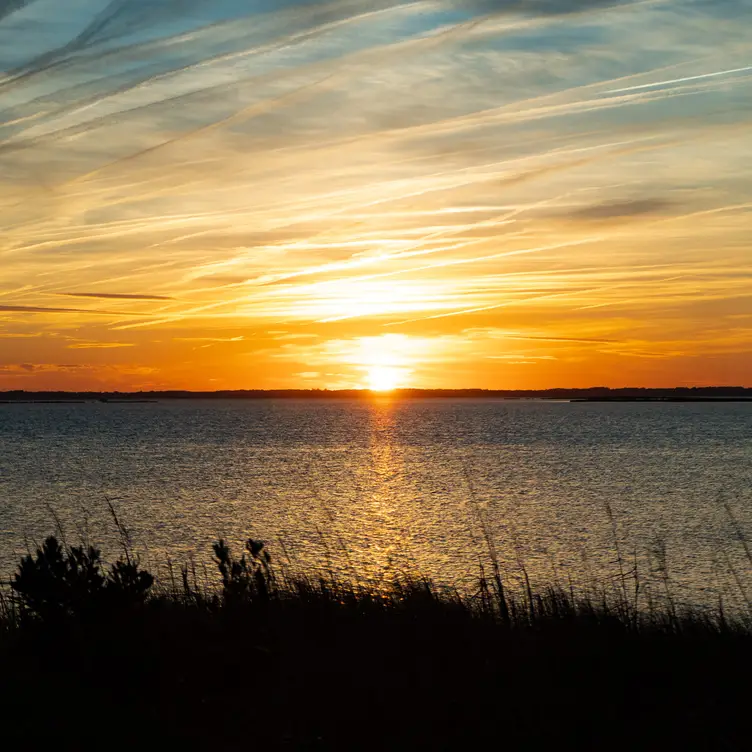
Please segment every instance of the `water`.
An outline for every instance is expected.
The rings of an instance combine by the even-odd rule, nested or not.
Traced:
[[[752,594],[752,572],[724,503],[728,504],[743,531],[752,531],[752,404],[506,402],[494,400],[375,400],[167,401],[151,404],[0,405],[0,570],[5,576],[28,546],[55,530],[54,514],[72,539],[85,532],[115,554],[116,540],[106,502],[111,500],[149,562],[195,558],[199,571],[210,562],[210,543],[221,534],[236,544],[249,535],[267,539],[279,558],[289,554],[295,566],[322,567],[371,581],[391,577],[397,571],[419,571],[450,585],[469,582],[487,556],[490,538],[510,579],[518,578],[522,561],[534,582],[607,580],[617,572],[616,541],[626,570],[636,562],[646,583],[661,589],[660,552],[664,547],[674,596],[681,601],[712,604],[723,591],[727,600],[740,599],[740,584]]]

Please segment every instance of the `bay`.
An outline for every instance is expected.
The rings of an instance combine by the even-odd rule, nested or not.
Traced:
[[[119,543],[108,506],[111,502],[146,561],[158,569],[167,561],[193,561],[200,576],[212,577],[211,542],[222,535],[238,547],[248,535],[266,539],[275,557],[294,568],[326,571],[374,584],[406,572],[427,575],[446,585],[468,587],[495,554],[509,583],[520,583],[523,568],[534,583],[608,584],[636,566],[646,591],[694,604],[741,603],[752,590],[752,570],[740,538],[752,532],[752,403],[590,403],[505,401],[492,399],[399,399],[386,396],[351,400],[166,400],[151,404],[14,404],[0,406],[0,573],[7,578],[21,554],[61,526],[71,541],[88,536],[114,557]]]

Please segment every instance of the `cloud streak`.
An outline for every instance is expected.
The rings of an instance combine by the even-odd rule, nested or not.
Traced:
[[[28,306],[20,305],[0,305],[0,313],[60,314],[82,314],[115,316],[136,315],[119,312],[94,309],[63,308],[57,307]]]
[[[660,361],[668,380],[687,360],[710,353],[720,330],[729,359],[723,379],[744,380],[744,333],[723,323],[743,314],[752,214],[752,181],[746,166],[752,156],[751,6],[739,0],[413,0],[241,3],[236,0],[82,0],[63,6],[50,0],[0,2],[0,296],[0,336],[18,361],[53,362],[63,349],[91,349],[92,359],[139,355],[134,379],[157,372],[172,385],[206,386],[207,372],[236,386],[294,384],[297,373],[311,386],[351,382],[354,372],[326,344],[382,336],[385,331],[434,341],[448,364],[466,356],[486,365],[457,374],[458,386],[503,384],[505,366],[525,363],[525,377],[543,385],[562,379],[644,377],[647,360]],[[290,338],[310,338],[317,369],[270,356],[286,343],[264,332],[281,330]],[[519,333],[527,349],[495,353],[461,332],[485,328]],[[107,302],[107,310],[60,306],[60,297]],[[128,343],[117,343],[112,331],[128,331]],[[707,356],[707,379],[721,366]]]
[[[132,300],[161,301],[172,300],[173,298],[169,296],[165,296],[149,294],[135,293],[107,293],[85,292],[64,292],[58,294],[70,297],[121,300]]]

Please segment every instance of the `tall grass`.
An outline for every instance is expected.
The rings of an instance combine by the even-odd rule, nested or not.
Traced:
[[[153,578],[134,553],[127,530],[112,512],[124,543],[119,557],[108,566],[95,546],[72,546],[53,537],[24,558],[0,601],[0,712],[5,740],[37,749],[48,743],[64,747],[71,739],[109,749],[172,745],[234,749],[488,749],[747,749],[747,717],[752,659],[752,619],[744,610],[728,614],[721,601],[716,609],[694,609],[677,604],[669,587],[661,600],[641,596],[640,572],[620,554],[618,578],[580,591],[570,583],[534,589],[521,561],[522,588],[507,583],[489,534],[489,560],[470,589],[440,588],[423,576],[402,574],[375,587],[338,578],[328,569],[301,574],[269,551],[267,543],[250,537],[240,553],[220,539],[213,546],[217,580],[190,564],[168,565],[168,576]]]
[[[613,511],[607,506],[606,510],[613,532],[618,574],[581,588],[569,580],[534,589],[517,539],[511,535],[519,574],[514,583],[504,575],[496,545],[483,516],[477,517],[487,549],[487,562],[481,562],[473,585],[462,589],[437,585],[429,578],[410,572],[395,572],[391,580],[365,584],[353,575],[349,580],[337,575],[330,564],[315,572],[301,573],[281,539],[276,542],[285,557],[277,562],[264,541],[248,538],[240,555],[236,557],[227,542],[219,538],[212,546],[218,578],[191,560],[178,565],[168,558],[164,572],[156,575],[143,568],[129,532],[111,503],[107,503],[120,540],[121,553],[107,568],[99,550],[86,538],[78,547],[68,544],[59,520],[55,521],[59,536],[52,536],[21,560],[11,581],[0,589],[0,627],[6,632],[27,622],[42,622],[106,608],[164,603],[202,609],[213,613],[240,605],[251,606],[261,601],[282,604],[300,600],[343,605],[366,604],[386,610],[405,607],[420,593],[420,602],[462,611],[470,618],[481,619],[507,629],[534,628],[552,620],[602,622],[634,634],[646,630],[669,633],[702,627],[709,630],[752,630],[752,607],[739,572],[729,565],[745,601],[729,615],[720,597],[716,609],[677,603],[672,587],[665,542],[658,540],[653,547],[651,579],[660,581],[663,592],[656,595],[642,579],[636,556],[629,567],[621,551]],[[752,570],[752,553],[743,531],[726,504],[727,514]]]

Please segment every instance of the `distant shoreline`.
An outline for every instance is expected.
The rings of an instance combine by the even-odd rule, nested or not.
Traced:
[[[399,389],[389,392],[374,392],[364,389],[332,390],[305,390],[301,389],[196,391],[173,390],[141,392],[68,392],[56,391],[34,392],[21,390],[0,392],[0,404],[63,404],[95,402],[121,404],[152,403],[169,400],[208,400],[227,399],[250,400],[289,399],[371,399],[376,398],[441,399],[471,398],[476,399],[500,399],[514,401],[526,400],[592,402],[752,402],[752,388],[732,386],[717,387],[635,388],[617,388],[597,387],[576,389],[558,388],[538,390],[433,389]]]

